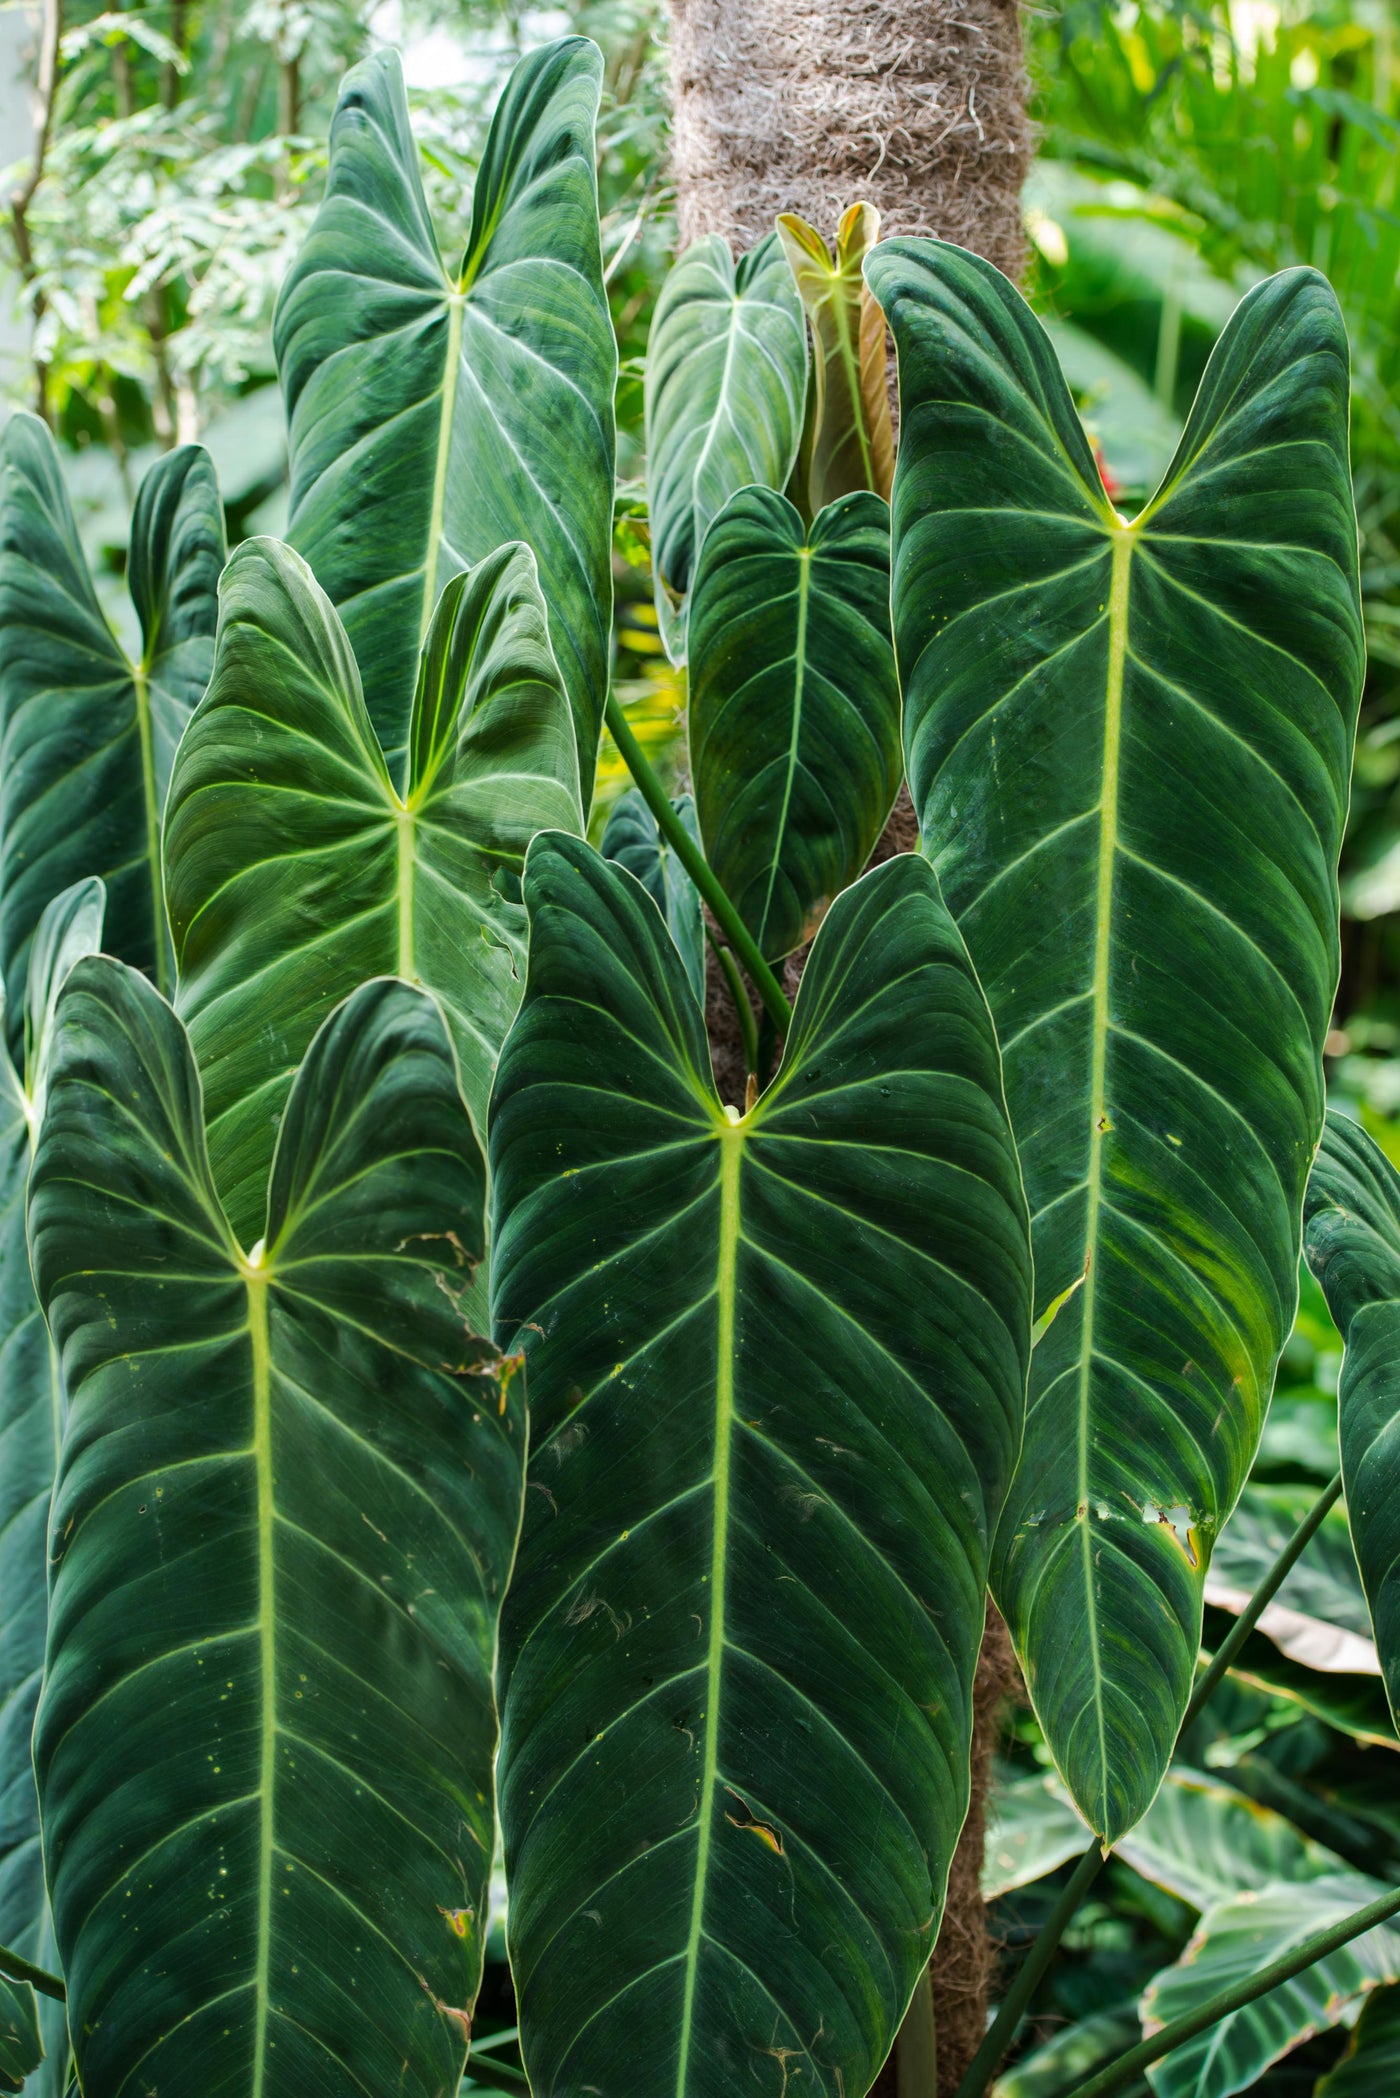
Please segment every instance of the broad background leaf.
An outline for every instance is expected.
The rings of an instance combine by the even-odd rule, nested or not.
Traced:
[[[361,987],[317,1035],[288,1102],[269,1191],[265,1257],[243,1258],[220,1211],[205,1155],[198,1077],[180,1022],[149,984],[122,964],[98,957],[76,965],[59,1000],[54,1068],[32,1178],[30,1221],[37,1284],[60,1349],[70,1410],[55,1498],[52,1603],[36,1748],[47,1867],[81,2081],[94,2095],[144,2084],[176,2098],[222,2089],[268,2098],[454,2090],[481,1965],[492,1832],[494,1630],[518,1521],[524,1430],[521,1393],[461,1318],[456,1295],[483,1246],[484,1164],[462,1104],[442,1016],[424,993],[384,980]]]
[[[167,990],[173,983],[160,874],[160,823],[174,749],[212,668],[217,583],[225,552],[222,511],[210,459],[199,446],[180,447],[153,465],[138,491],[127,576],[144,641],[140,660],[128,659],[97,601],[50,433],[36,417],[18,413],[8,422],[0,446],[0,823],[4,838],[0,896],[0,957],[12,1053],[19,1053],[29,950],[41,912],[56,895],[84,877],[101,876],[108,890],[106,942],[113,953],[151,972]]]
[[[1029,1327],[1026,1221],[986,1007],[929,868],[901,855],[844,892],[813,943],[780,1075],[744,1120],[719,1106],[701,1016],[658,915],[633,880],[577,842],[549,834],[532,843],[525,878],[532,950],[526,999],[502,1057],[491,1113],[496,1222],[492,1296],[500,1337],[525,1349],[531,1380],[533,1490],[503,1631],[502,1821],[511,1891],[509,1931],[527,2068],[538,2098],[575,2091],[780,2092],[798,2074],[814,2093],[863,2092],[887,2050],[936,1932],[949,1859],[966,1804],[971,1677],[982,1628],[986,1541],[1016,1445]]]
[[[854,203],[840,218],[834,255],[819,231],[794,214],[780,214],[776,226],[813,333],[814,354],[803,446],[795,471],[800,491],[799,505],[810,517],[843,495],[864,489],[889,498],[894,468],[894,439],[886,376],[886,329],[884,317],[863,278],[863,261],[878,239],[880,215],[869,203]]]
[[[482,1134],[494,1061],[524,985],[525,929],[518,882],[528,838],[543,825],[580,826],[574,740],[532,559],[524,546],[503,547],[445,590],[425,649],[409,735],[409,779],[399,795],[368,716],[354,659],[336,613],[299,556],[272,540],[241,544],[224,574],[215,674],[181,748],[172,783],[165,838],[171,915],[180,972],[179,1000],[203,1075],[213,1171],[235,1231],[246,1246],[257,1234],[276,1125],[292,1074],[321,1019],[361,981],[389,972],[420,981],[440,997],[453,1032],[465,1097]]]
[[[1244,1482],[1295,1303],[1301,1194],[1323,1114],[1320,1054],[1338,972],[1336,870],[1362,665],[1355,532],[1347,460],[1348,347],[1334,297],[1317,272],[1290,270],[1251,291],[1218,344],[1165,484],[1129,529],[1110,508],[1048,338],[1017,293],[988,263],[940,242],[898,240],[877,249],[866,270],[897,339],[904,417],[893,503],[894,607],[908,778],[922,833],[995,1013],[1033,1220],[1038,1311],[1083,1277],[1035,1352],[1025,1448],[996,1548],[993,1580],[1053,1754],[1093,1827],[1115,1841],[1151,1802],[1190,1692],[1210,1549]]]
[[[528,54],[516,67],[496,108],[476,181],[471,234],[459,269],[444,266],[427,209],[397,53],[377,52],[346,75],[333,124],[325,201],[279,299],[274,338],[290,416],[291,506],[288,535],[341,613],[358,661],[370,715],[398,776],[421,646],[444,584],[509,540],[529,543],[538,563],[554,647],[574,716],[584,800],[590,798],[609,667],[616,345],[603,288],[594,157],[601,56],[592,42],[572,36]]]
[[[697,812],[709,864],[770,961],[804,944],[836,894],[858,877],[882,831],[902,778],[899,690],[889,626],[889,512],[879,496],[857,493],[828,506],[808,530],[783,494],[754,486],[732,496],[705,535],[689,608],[689,746]]]
[[[705,996],[705,935],[700,897],[640,793],[634,789],[622,795],[613,806],[601,841],[602,855],[624,867],[651,895],[681,956],[692,991],[703,1010]],[[692,795],[687,793],[673,798],[672,806],[697,846],[701,845]]]
[[[43,2057],[43,2042],[40,2034],[35,1993],[28,1984],[15,1982],[0,1974],[0,2091],[16,2093],[27,2088],[31,2093],[38,2087],[30,2079]]]
[[[690,589],[705,532],[731,495],[747,485],[784,488],[792,469],[802,431],[808,368],[806,324],[800,297],[777,237],[772,234],[736,264],[724,239],[713,233],[684,251],[663,284],[650,330],[645,389],[647,475],[656,607],[663,640],[673,663],[686,660],[684,599]]]
[[[1394,1985],[1374,1991],[1365,2002],[1347,2050],[1339,2064],[1318,2085],[1316,2098],[1383,2098],[1383,2094],[1400,2088],[1400,1986]]]
[[[1337,1505],[1328,1513],[1258,1624],[1285,1656],[1308,1667],[1332,1674],[1380,1674],[1380,1667],[1344,1507]],[[1249,1482],[1218,1541],[1205,1590],[1208,1604],[1239,1614],[1317,1498],[1314,1487]]]

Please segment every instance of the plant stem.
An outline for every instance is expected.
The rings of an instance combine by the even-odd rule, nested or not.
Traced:
[[[757,1072],[758,1056],[757,1024],[743,984],[742,977],[732,952],[727,946],[716,941],[712,943],[735,1006],[741,1033],[746,1073],[753,1074]]]
[[[1106,1860],[1096,1839],[1086,1849],[996,2013],[992,2023],[958,2090],[957,2098],[982,2098],[1035,1990],[1051,1962],[1065,1930]],[[1300,1522],[1195,1686],[1177,1740],[1197,1719],[1306,1546],[1342,1492],[1342,1478],[1338,1472]]]
[[[28,1984],[40,1993],[62,2002],[66,1994],[64,1981],[46,1970],[30,1963],[9,1949],[0,1947],[0,1974],[12,1980]]]
[[[1262,1970],[1177,2019],[1072,2090],[1067,2098],[1108,2098],[1136,2078],[1143,2069],[1230,2014],[1250,2004],[1362,1934],[1400,1913],[1400,1890],[1393,1889],[1335,1925],[1315,1935]]]
[[[627,721],[619,700],[610,692],[606,704],[606,724],[631,775],[667,841],[702,896],[754,984],[779,1033],[785,1035],[790,1027],[793,1012],[776,978],[738,914],[674,809]]]
[[[506,2092],[529,2094],[529,2084],[524,2074],[492,2060],[488,2056],[473,2049],[468,2058],[466,2077],[468,2082]]]

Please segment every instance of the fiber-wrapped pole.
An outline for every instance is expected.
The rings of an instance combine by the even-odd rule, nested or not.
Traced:
[[[1016,279],[1023,260],[1019,197],[1031,150],[1017,0],[672,0],[673,148],[682,246],[714,230],[744,248],[771,230],[777,212],[794,211],[831,237],[843,208],[861,198],[879,207],[885,234],[933,233],[971,248]]]

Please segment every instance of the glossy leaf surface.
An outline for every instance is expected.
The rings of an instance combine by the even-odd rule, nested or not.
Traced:
[[[697,890],[665,839],[643,797],[634,789],[620,796],[609,815],[601,844],[602,854],[626,869],[651,895],[682,958],[691,988],[703,1009],[705,994],[705,937],[701,901]],[[671,802],[697,846],[700,842],[692,795],[682,793]]]
[[[819,231],[794,214],[780,214],[776,228],[810,322],[815,348],[812,387],[815,398],[808,403],[806,442],[798,467],[808,514],[815,517],[824,506],[851,492],[867,490],[889,499],[894,467],[894,439],[886,376],[886,330],[884,317],[863,278],[863,261],[878,239],[880,215],[869,203],[855,203],[842,215],[834,255]]]
[[[295,2098],[456,2091],[481,1964],[491,1840],[495,1625],[519,1517],[523,1395],[461,1318],[456,1298],[483,1246],[484,1163],[459,1096],[451,1047],[436,1005],[406,984],[364,985],[318,1033],[289,1098],[269,1187],[265,1248],[242,1254],[219,1207],[205,1153],[197,1069],[179,1020],[142,977],[100,957],[77,965],[59,1000],[57,1049],[31,1183],[30,1222],[36,1279],[61,1354],[70,1412],[55,1500],[50,1636],[35,1747],[51,1898],[81,2079],[91,2097],[146,2086],[169,2098]]]
[[[18,2093],[25,2088],[28,2080],[43,2058],[43,2043],[40,2035],[36,1999],[31,1987],[0,1975],[0,2092]]]
[[[165,840],[171,915],[180,972],[180,1003],[202,1071],[214,1178],[244,1244],[256,1237],[276,1126],[293,1072],[322,1018],[363,980],[388,973],[419,981],[441,998],[453,1032],[465,1096],[481,1131],[496,1056],[523,988],[525,927],[518,877],[529,836],[545,824],[580,828],[573,735],[531,555],[524,547],[503,547],[445,590],[425,647],[411,725],[408,786],[398,794],[368,715],[355,662],[337,615],[299,555],[261,538],[238,547],[224,576],[215,675],[182,746],[172,782]]]
[[[1330,1112],[1308,1188],[1305,1240],[1306,1258],[1321,1285],[1346,1346],[1339,1388],[1339,1430],[1347,1513],[1392,1711],[1400,1724],[1400,1176],[1358,1122]]]
[[[1190,1692],[1210,1550],[1245,1480],[1295,1301],[1300,1202],[1323,1111],[1320,1053],[1338,973],[1336,872],[1363,658],[1347,448],[1346,334],[1330,288],[1317,272],[1289,270],[1250,292],[1217,345],[1166,481],[1130,525],[1111,509],[1047,336],[1022,299],[988,263],[936,241],[888,242],[866,264],[897,341],[904,417],[893,503],[894,624],[904,696],[905,761],[924,843],[969,946],[997,1022],[1035,1234],[1037,1310],[1076,1287],[1035,1353],[1026,1445],[995,1553],[993,1582],[1055,1758],[1095,1830],[1115,1841],[1151,1802]]]
[[[572,36],[528,54],[516,67],[497,106],[475,184],[471,233],[460,268],[444,266],[427,207],[397,53],[381,50],[346,75],[333,122],[325,199],[279,300],[274,339],[290,417],[291,538],[342,615],[361,671],[369,711],[398,779],[421,645],[446,582],[511,540],[533,547],[549,612],[551,637],[574,715],[585,799],[590,795],[606,690],[610,619],[616,346],[602,283],[594,136],[602,59],[593,43]]]
[[[1271,2064],[1317,2032],[1336,2024],[1346,2007],[1367,1990],[1400,1977],[1400,1932],[1381,1925],[1221,2020],[1150,2067],[1146,2075],[1157,2098],[1227,2098],[1252,2086]],[[1141,2002],[1144,2028],[1149,2035],[1223,1991],[1253,1977],[1261,1969],[1385,1893],[1382,1884],[1351,1871],[1297,1885],[1281,1885],[1238,1896],[1207,1911],[1179,1962],[1154,1979]]]
[[[804,944],[834,897],[859,875],[881,833],[901,779],[900,698],[889,625],[889,519],[886,504],[873,494],[852,494],[824,510],[808,532],[784,495],[755,486],[729,500],[707,533],[689,606],[689,745],[697,811],[707,859],[768,960]]]
[[[73,962],[101,945],[103,884],[93,879],[75,885],[50,904],[39,921],[27,977],[26,1058],[18,1070],[0,1044],[0,1944],[50,1971],[56,1961],[44,1885],[30,1738],[43,1668],[47,1603],[49,1505],[63,1425],[64,1403],[58,1365],[32,1285],[24,1211],[33,1135],[42,1113],[51,1045],[53,1005]],[[30,2083],[31,2098],[61,2098],[67,2088],[65,2020],[62,2005],[45,1997],[38,2010],[49,2058]]]
[[[139,491],[132,527],[127,577],[143,635],[143,655],[133,663],[119,644],[97,600],[50,433],[34,416],[16,414],[0,444],[0,819],[4,839],[0,902],[0,956],[12,1053],[19,1053],[29,950],[41,914],[52,899],[79,879],[99,875],[107,885],[107,946],[169,988],[172,978],[160,875],[160,821],[175,745],[211,674],[217,585],[224,558],[223,518],[211,462],[200,447],[182,446],[152,466]]]
[[[662,286],[650,332],[645,391],[649,510],[657,612],[663,638],[673,663],[686,655],[684,604],[709,524],[735,492],[751,484],[780,489],[788,483],[802,430],[808,367],[806,328],[801,300],[776,235],[771,235],[736,264],[723,237],[712,233],[684,252]]]
[[[568,2092],[778,2093],[791,2078],[831,2098],[865,2089],[889,2046],[937,1928],[949,1858],[967,1801],[971,1678],[982,1627],[986,1543],[1016,1447],[1029,1324],[1026,1222],[986,1008],[928,866],[916,855],[892,860],[839,898],[812,947],[781,1073],[745,1119],[720,1108],[701,1015],[655,910],[633,881],[578,842],[548,834],[532,844],[524,882],[532,929],[529,984],[492,1095],[493,1297],[499,1334],[524,1346],[530,1371],[534,1481],[503,1634],[502,1822],[511,1892],[509,1932],[527,2067],[537,2098]]]

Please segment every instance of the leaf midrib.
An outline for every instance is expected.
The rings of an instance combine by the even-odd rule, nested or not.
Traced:
[[[274,1848],[273,1793],[276,1771],[277,1723],[275,1700],[276,1640],[274,1597],[274,1550],[275,1518],[271,1440],[271,1368],[268,1305],[269,1272],[255,1259],[238,1258],[245,1284],[252,1369],[253,1430],[258,1558],[260,1691],[261,1705],[259,1796],[259,1876],[255,1970],[255,2037],[251,2098],[264,2098],[271,1946],[272,1885]]]

